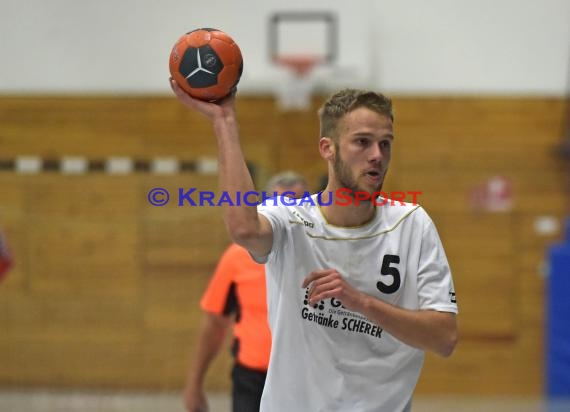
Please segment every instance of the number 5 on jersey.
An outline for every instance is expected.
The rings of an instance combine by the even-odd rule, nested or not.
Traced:
[[[381,267],[381,274],[383,275],[382,279],[378,281],[376,285],[379,291],[386,294],[391,294],[396,292],[400,288],[401,282],[401,278],[399,270],[395,266],[391,266],[392,264],[396,264],[400,263],[400,257],[396,255],[390,255],[388,254],[384,256]],[[385,277],[393,278],[391,282]],[[388,283],[383,282],[384,279],[388,281]]]

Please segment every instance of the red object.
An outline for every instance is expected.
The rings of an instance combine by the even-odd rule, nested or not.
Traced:
[[[13,260],[3,235],[0,232],[0,281],[2,281],[6,276],[10,269],[13,265]]]
[[[493,176],[487,180],[484,184],[478,185],[472,188],[469,194],[471,207],[476,210],[485,210],[491,212],[504,212],[512,210],[513,196],[512,182],[507,178],[503,176]]]

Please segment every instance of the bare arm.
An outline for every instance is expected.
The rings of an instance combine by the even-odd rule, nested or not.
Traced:
[[[237,191],[244,194],[255,189],[241,149],[235,110],[235,100],[234,96],[229,97],[219,104],[209,103],[192,98],[178,86],[176,82],[171,79],[171,86],[178,99],[186,106],[195,110],[208,118],[212,124],[217,139],[219,170],[220,188],[235,200]],[[240,205],[231,206],[224,203],[224,219],[230,235],[234,242],[241,245],[257,256],[265,256],[270,252],[272,245],[272,229],[268,220],[257,212],[257,207],[240,202]]]
[[[230,318],[210,313],[206,313],[204,324],[200,332],[198,339],[196,354],[190,365],[188,372],[187,383],[184,392],[184,404],[188,412],[198,412],[207,411],[208,409],[204,388],[204,379],[211,363],[218,354],[223,343],[227,332],[232,322]]]
[[[458,338],[458,334],[455,314],[446,312],[440,312],[429,310],[409,310],[396,307],[357,290],[347,283],[335,269],[327,269],[312,272],[303,282],[303,289],[312,283],[308,299],[313,302],[333,297],[339,299],[347,309],[359,312],[377,324],[393,336],[411,346],[424,350],[428,350],[445,357],[450,356],[454,349]]]

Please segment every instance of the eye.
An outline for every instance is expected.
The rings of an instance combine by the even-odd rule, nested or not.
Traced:
[[[369,144],[369,139],[365,138],[358,138],[356,141],[358,145],[365,146]]]
[[[382,149],[390,149],[391,147],[391,141],[389,140],[382,140],[380,144]]]

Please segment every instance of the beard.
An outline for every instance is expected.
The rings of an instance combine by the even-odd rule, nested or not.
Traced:
[[[354,177],[350,169],[347,165],[342,159],[340,155],[340,150],[339,146],[335,143],[335,154],[333,164],[333,169],[335,177],[341,188],[350,190],[350,195],[354,198],[355,192],[362,191],[369,191],[359,187],[357,180]],[[381,191],[383,184],[383,179],[379,183],[375,189],[369,192],[370,194]]]

